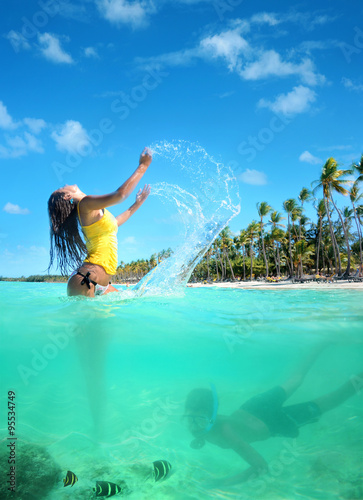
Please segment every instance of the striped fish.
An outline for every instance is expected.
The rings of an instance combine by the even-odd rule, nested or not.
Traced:
[[[64,485],[64,487],[71,485],[71,488],[78,480],[77,476],[72,472],[68,470],[65,479],[63,479]]]
[[[154,476],[155,482],[156,482],[167,477],[172,467],[170,463],[168,461],[164,460],[159,460],[154,462],[153,461],[154,471]]]
[[[124,488],[123,488],[116,484],[111,482],[105,481],[96,481],[96,487],[93,488],[93,490],[96,494],[96,497],[110,497],[119,493],[120,492],[122,492]]]

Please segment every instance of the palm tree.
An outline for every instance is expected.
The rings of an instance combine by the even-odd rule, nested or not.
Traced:
[[[212,254],[212,249],[213,248],[209,247],[206,253],[207,271],[207,281],[210,281],[210,257]]]
[[[284,202],[283,203],[283,207],[286,212],[287,212],[288,216],[288,230],[289,249],[289,253],[291,269],[291,275],[293,275],[293,271],[294,267],[293,266],[292,255],[291,234],[290,218],[292,218],[296,212],[296,211],[298,207],[297,203],[295,199],[289,199]]]
[[[221,246],[223,255],[227,261],[230,268],[231,274],[233,281],[235,281],[235,278],[232,266],[228,254],[232,247],[233,241],[231,236],[231,232],[228,226],[227,226],[220,232],[221,242]]]
[[[297,270],[301,269],[301,274],[300,276],[302,279],[303,275],[303,264],[306,263],[310,263],[310,256],[312,255],[313,251],[309,246],[309,244],[304,240],[300,240],[302,241],[299,241],[294,244],[293,253],[293,257],[294,263],[297,269]]]
[[[223,264],[220,259],[219,246],[219,242],[218,238],[213,242],[213,246],[212,244],[215,254],[215,261],[216,267],[217,281],[219,281],[219,277],[218,260],[221,262],[221,280],[223,280],[224,275],[224,271]]]
[[[321,188],[323,189],[323,196],[326,203],[326,211],[328,218],[332,241],[335,256],[336,268],[336,272],[341,276],[341,265],[340,252],[333,229],[333,227],[330,216],[329,207],[329,202],[331,201],[338,214],[341,221],[344,233],[346,235],[344,224],[340,213],[337,209],[332,196],[333,189],[341,194],[347,195],[348,191],[341,185],[350,182],[338,178],[351,172],[337,169],[337,161],[333,158],[329,158],[324,165],[319,179],[313,182],[312,184],[317,184],[313,191],[314,193]],[[349,241],[347,245],[348,257],[348,263],[346,273],[349,272],[350,264],[350,252]],[[347,235],[346,240],[347,242]]]
[[[270,207],[267,202],[260,202],[262,203],[257,203],[257,210],[260,217],[260,228],[262,247],[263,254],[266,270],[266,277],[268,277],[269,273],[268,262],[266,256],[265,246],[264,243],[263,228],[264,224],[263,223],[263,219],[272,209],[271,205]]]
[[[237,237],[238,241],[242,248],[243,269],[243,279],[246,280],[246,267],[245,263],[246,251],[246,244],[248,240],[246,230],[241,230],[239,236]]]
[[[273,225],[272,226],[272,232],[271,230],[272,242],[273,251],[275,254],[275,242],[280,242],[283,237],[283,231],[279,228],[285,228],[285,225],[279,223],[282,221],[287,219],[281,215],[281,213],[277,211],[273,211],[271,214],[269,224]],[[279,278],[281,272],[280,267],[280,255],[279,246],[277,243],[276,247],[277,251],[277,262],[276,260],[277,275]]]
[[[157,253],[153,253],[150,258],[149,261],[149,263],[152,270],[157,264],[156,255],[156,254]]]
[[[358,177],[355,182],[359,183],[359,182],[363,181],[363,153],[360,160],[360,163],[357,163],[352,165],[352,170],[351,168],[350,173],[354,173],[354,172],[358,173]]]
[[[339,217],[343,229],[347,250],[347,267],[344,274],[345,276],[349,276],[350,271],[351,255],[349,240],[349,236],[344,223],[342,215],[335,203],[332,195],[333,191],[346,196],[350,193],[344,186],[351,183],[352,181],[340,178],[351,173],[351,171],[338,169],[338,164],[334,158],[329,158],[323,168],[322,176],[321,180],[325,183],[322,185],[327,187],[328,195]],[[341,267],[339,270],[341,275]],[[338,249],[338,255],[339,253],[339,247]]]
[[[356,205],[359,201],[363,199],[363,194],[359,194],[358,183],[358,178],[353,185],[353,186],[350,191],[350,199],[352,204],[354,216],[357,228],[359,243],[360,266],[361,267],[362,265],[362,233],[357,212]],[[362,164],[362,159],[361,162]]]
[[[304,210],[304,202],[309,201],[311,198],[311,191],[308,189],[304,187],[300,192],[299,196],[298,197],[301,203],[301,212],[305,211]],[[299,220],[299,241],[301,241],[302,237],[302,227],[304,224],[304,219],[306,222],[306,220],[302,214]],[[302,265],[302,261],[301,263],[301,276],[303,272]]]
[[[318,215],[319,221],[318,238],[316,252],[316,272],[318,275],[319,271],[319,258],[320,250],[322,239],[322,228],[323,220],[326,214],[326,207],[324,199],[319,200],[319,201],[317,206],[315,206]]]
[[[259,225],[257,222],[253,220],[248,226],[246,230],[246,235],[250,248],[250,260],[251,264],[250,275],[250,279],[252,282],[253,266],[253,248],[254,240],[256,237],[258,233],[259,229]]]
[[[309,201],[311,198],[311,191],[306,188],[303,188],[300,193],[298,197],[301,203],[302,212],[304,209],[303,207],[304,203],[304,202]],[[302,222],[300,217],[299,233],[300,241],[301,239],[301,228]]]

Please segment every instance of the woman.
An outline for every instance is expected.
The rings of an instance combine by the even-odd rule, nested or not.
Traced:
[[[118,291],[115,287],[111,286],[110,279],[117,271],[117,233],[118,227],[127,221],[145,201],[150,192],[149,184],[137,193],[135,203],[127,210],[115,218],[106,208],[122,202],[129,196],[145,173],[151,163],[152,159],[150,152],[146,147],[140,156],[138,168],[124,184],[115,191],[109,194],[100,196],[89,196],[82,192],[77,185],[67,185],[53,192],[48,201],[48,208],[51,226],[50,269],[56,257],[62,275],[67,275],[70,270],[74,269],[68,281],[67,293],[72,296],[81,295],[92,297]],[[80,233],[80,227],[85,239],[85,244]]]

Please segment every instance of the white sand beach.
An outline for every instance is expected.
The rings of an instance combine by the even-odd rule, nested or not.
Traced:
[[[363,282],[351,282],[347,281],[335,282],[313,282],[315,281],[300,283],[293,283],[289,281],[272,282],[258,281],[247,281],[243,282],[237,281],[235,282],[202,283],[189,283],[188,287],[198,288],[203,287],[209,288],[216,287],[221,288],[244,289],[276,290],[277,289],[302,289],[323,290],[342,289],[363,290]]]

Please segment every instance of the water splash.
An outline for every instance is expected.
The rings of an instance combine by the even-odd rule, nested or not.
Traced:
[[[161,197],[164,203],[176,207],[184,228],[184,239],[182,243],[169,258],[163,261],[146,275],[133,289],[135,296],[154,295],[176,293],[185,287],[193,270],[220,232],[240,210],[238,184],[230,168],[217,161],[204,150],[199,144],[195,144],[184,141],[154,143],[150,148],[153,152],[154,161],[158,161],[158,169],[167,172],[173,168],[173,175],[177,177],[178,186],[164,182],[152,185],[152,194]]]

